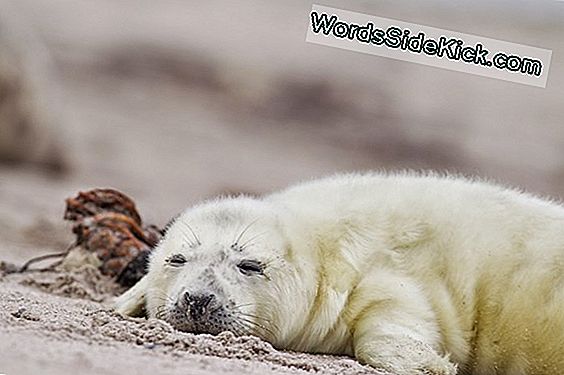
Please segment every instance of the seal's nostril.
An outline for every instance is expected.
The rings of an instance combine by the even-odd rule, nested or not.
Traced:
[[[184,301],[189,304],[190,303],[191,295],[190,296],[189,292],[184,292],[183,297]]]
[[[208,294],[210,295],[205,296],[203,303],[206,307],[210,305],[213,300],[215,299],[215,296],[212,294]]]

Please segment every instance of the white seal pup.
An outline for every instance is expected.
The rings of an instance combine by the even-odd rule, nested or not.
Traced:
[[[125,314],[136,314],[144,306],[149,316],[164,319],[179,330],[212,333],[229,330],[237,334],[253,334],[264,338],[278,348],[317,353],[345,354],[395,375],[451,374],[564,375],[564,206],[529,195],[483,182],[457,178],[405,173],[389,175],[342,175],[305,183],[260,199],[241,197],[217,199],[188,209],[170,225],[163,240],[153,252],[147,276],[117,300],[116,309]]]

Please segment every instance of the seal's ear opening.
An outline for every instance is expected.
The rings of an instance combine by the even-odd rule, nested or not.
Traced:
[[[148,283],[147,276],[144,276],[131,288],[123,294],[115,299],[114,304],[114,309],[120,313],[126,315],[138,317],[145,316],[146,313],[145,308],[145,295]]]

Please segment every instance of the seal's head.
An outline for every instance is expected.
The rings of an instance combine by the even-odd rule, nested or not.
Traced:
[[[117,301],[118,310],[130,314],[144,304],[149,316],[163,319],[179,330],[190,332],[215,334],[226,330],[239,334],[254,334],[274,343],[279,339],[280,328],[286,329],[290,323],[286,317],[295,315],[297,286],[298,270],[289,259],[290,245],[286,240],[284,230],[276,213],[267,203],[249,198],[231,198],[206,203],[188,210],[175,219],[168,228],[165,236],[152,255],[148,273],[141,281]]]

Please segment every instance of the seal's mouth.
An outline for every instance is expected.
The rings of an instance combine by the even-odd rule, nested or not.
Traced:
[[[233,329],[216,318],[211,317],[206,320],[200,320],[196,321],[187,319],[185,315],[175,314],[171,314],[167,320],[175,329],[180,331],[198,334],[209,334],[216,335],[222,332],[227,331],[233,331]]]

